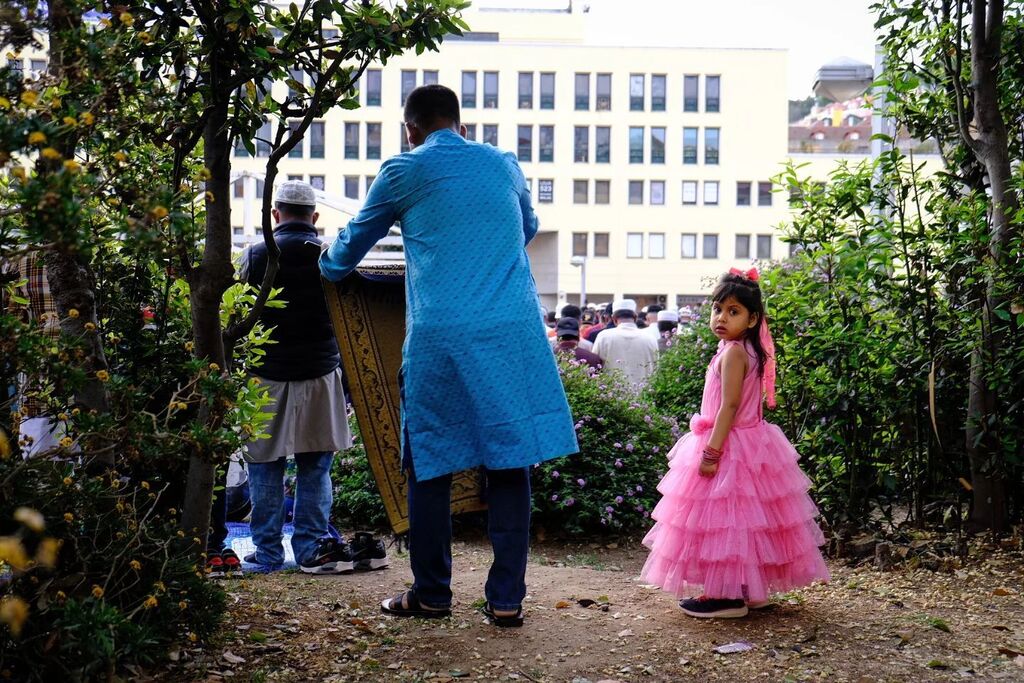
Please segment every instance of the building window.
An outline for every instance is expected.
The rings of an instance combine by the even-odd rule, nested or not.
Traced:
[[[466,129],[466,139],[470,141],[477,141],[477,124],[464,124]]]
[[[375,180],[376,175],[370,175],[365,177],[365,189],[368,194],[372,185]]]
[[[697,112],[699,99],[698,91],[699,75],[684,75],[684,112]]]
[[[757,237],[757,259],[770,259],[772,256],[772,235],[768,234],[759,234]]]
[[[654,258],[661,259],[665,258],[665,237],[664,233],[650,233],[648,236],[648,254],[649,258]]]
[[[610,203],[610,180],[595,180],[595,204],[604,204],[606,205]]]
[[[475,108],[477,96],[477,72],[473,71],[462,71],[462,95],[461,108]]]
[[[598,163],[610,163],[610,127],[606,126],[597,126],[595,132],[595,161]]]
[[[590,201],[588,197],[589,191],[589,180],[575,180],[573,185],[574,191],[573,195],[575,204],[586,204]]]
[[[532,126],[525,126],[521,125],[517,127],[518,133],[517,153],[519,161],[532,162]]]
[[[629,127],[629,163],[643,163],[644,159],[644,127]]]
[[[574,232],[572,235],[572,256],[588,256],[588,233]]]
[[[304,139],[300,139],[292,149],[288,153],[289,158],[303,158]],[[301,121],[292,120],[288,122],[289,132],[294,133],[299,127]],[[321,122],[321,136],[324,134],[322,129],[323,125]]]
[[[309,179],[309,183],[315,190],[324,191],[326,187],[325,176],[323,175],[310,175]]]
[[[303,181],[305,177],[301,174],[288,174],[287,179],[290,181]]]
[[[234,235],[238,235],[239,236],[244,234],[244,230],[243,226],[233,226],[232,230]]]
[[[47,60],[43,59],[30,59],[30,67],[32,76],[37,79],[41,77],[46,73],[48,66]]]
[[[664,205],[665,201],[665,182],[661,180],[650,180],[650,205]]]
[[[405,124],[400,122],[400,153],[404,153],[411,150],[411,146],[408,140],[408,136]]]
[[[518,77],[518,105],[519,109],[532,109],[534,97],[533,92],[534,75],[533,72],[519,72]]]
[[[233,198],[244,198],[244,186],[245,178],[238,178],[233,184]]]
[[[666,129],[663,127],[651,127],[651,142],[650,163],[655,164],[665,164],[665,149]]]
[[[312,122],[309,129],[310,137],[310,158],[317,159],[321,159],[325,157],[325,122]],[[297,145],[300,150],[301,155],[301,147]]]
[[[554,151],[554,126],[546,125],[538,126],[539,158],[539,162],[552,162]]]
[[[382,81],[380,69],[368,69],[365,75],[366,81],[366,106],[381,106],[381,87]]]
[[[589,163],[589,126],[576,126],[574,129],[574,162]]]
[[[234,156],[239,157],[246,157],[250,156],[250,155],[245,145],[245,141],[241,137],[237,137],[235,142],[234,151]]]
[[[651,75],[651,111],[666,111],[666,99],[667,79],[665,75]]]
[[[497,109],[499,101],[498,93],[499,87],[499,76],[498,72],[484,72],[483,97],[483,107]]]
[[[643,233],[627,233],[627,243],[626,254],[627,258],[642,258],[643,254]]]
[[[629,93],[630,111],[644,111],[645,89],[645,76],[642,74],[631,74],[629,78]]]
[[[404,106],[408,96],[416,87],[416,81],[417,79],[415,70],[401,70],[401,86],[400,95],[401,97],[400,104]]]
[[[772,182],[758,182],[758,206],[772,206]]]
[[[612,102],[611,96],[612,92],[611,84],[612,76],[610,73],[598,73],[596,79],[596,111],[610,111]]]
[[[704,205],[719,205],[719,181],[704,181],[704,186],[703,201]]]
[[[696,258],[696,243],[697,235],[685,233],[681,235],[681,258]]]
[[[20,58],[8,58],[7,63],[8,68],[11,70],[13,76],[19,81],[24,79],[24,61]]]
[[[704,163],[710,165],[716,165],[719,163],[720,139],[720,128],[705,128],[705,138]]]
[[[643,186],[644,184],[642,180],[630,180],[628,184],[628,203],[632,205],[638,205],[643,203]]]
[[[609,257],[609,233],[594,233],[594,244],[593,257]]]
[[[496,147],[498,144],[498,128],[497,124],[485,124],[483,127],[483,137],[482,142]]]
[[[751,206],[751,182],[739,181],[737,184],[737,191],[736,202],[737,206]]]
[[[682,181],[682,205],[695,205],[697,202],[697,181]]]
[[[705,82],[705,112],[720,112],[720,76],[707,76]]]
[[[265,121],[260,128],[257,134],[256,145],[256,157],[269,157],[271,152],[272,125],[269,121]]]
[[[439,72],[436,70],[424,70],[422,84],[425,85],[433,84],[437,84],[439,80]]]
[[[590,104],[590,73],[575,73],[575,110],[589,110]]]
[[[345,122],[345,144],[344,159],[359,159],[359,123],[353,122]]]
[[[286,82],[288,86],[288,99],[295,100],[300,100],[305,90],[304,81],[304,74],[303,70],[291,69],[289,78]]]
[[[366,159],[381,159],[381,123],[366,123],[367,132],[366,149]]]
[[[358,199],[359,195],[359,176],[344,176],[344,197],[352,199]]]
[[[541,203],[553,203],[553,179],[538,179],[538,201]]]
[[[718,234],[704,234],[702,240],[702,255],[704,259],[718,259]]]
[[[262,199],[264,193],[265,181],[257,178],[256,183],[256,199]]]
[[[750,234],[737,234],[735,237],[735,257],[738,259],[745,259],[750,257]]]
[[[550,110],[555,108],[555,74],[550,72],[542,72],[540,75],[540,109],[545,109]]]
[[[696,164],[698,157],[697,149],[698,145],[698,129],[694,127],[687,127],[683,129],[683,164]]]

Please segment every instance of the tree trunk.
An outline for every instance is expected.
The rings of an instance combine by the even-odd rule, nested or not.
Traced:
[[[234,275],[231,260],[230,197],[230,149],[226,125],[228,104],[225,99],[215,104],[204,130],[204,161],[212,176],[207,184],[205,247],[202,262],[188,273],[195,356],[216,365],[215,373],[224,371],[226,364],[220,317],[220,307],[223,294],[232,283]],[[205,549],[209,527],[216,468],[207,454],[198,449],[190,457],[183,511],[182,526],[186,533],[199,540],[197,551]],[[222,407],[202,404],[199,419],[204,426],[214,425],[220,418]]]

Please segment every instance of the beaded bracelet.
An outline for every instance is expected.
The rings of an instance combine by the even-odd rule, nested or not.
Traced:
[[[717,465],[722,456],[723,452],[721,449],[717,449],[710,446],[705,446],[702,453],[702,464],[709,465]]]

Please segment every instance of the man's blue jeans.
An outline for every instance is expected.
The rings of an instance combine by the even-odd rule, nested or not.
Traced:
[[[527,563],[531,501],[529,468],[498,470],[486,470],[486,485],[485,494],[488,505],[488,533],[492,546],[494,558],[485,586],[485,597],[493,609],[514,610],[519,608],[526,593],[525,575]],[[410,528],[409,537],[410,561],[414,578],[413,591],[421,603],[428,607],[447,608],[451,603],[451,541],[452,533],[450,507],[451,474],[424,481],[416,481],[410,457],[407,463]]]
[[[291,542],[296,562],[300,565],[314,554],[318,540],[329,535],[329,517],[333,500],[330,472],[333,452],[309,452],[295,454],[297,474],[293,519],[294,531]],[[284,481],[286,457],[267,463],[249,463],[250,492],[252,503],[251,527],[256,548],[256,562],[274,567],[284,563],[284,554],[282,528],[285,520]]]

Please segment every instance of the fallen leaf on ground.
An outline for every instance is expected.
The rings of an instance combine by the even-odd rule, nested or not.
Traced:
[[[231,664],[241,664],[247,662],[244,658],[234,654],[229,650],[222,653],[222,658],[226,661]]]
[[[570,603],[568,601],[562,600],[557,602],[556,601],[555,608],[558,609],[564,609],[570,607]]]
[[[738,641],[716,647],[712,650],[716,653],[721,654],[729,654],[745,652],[753,649],[753,645],[746,641]]]

